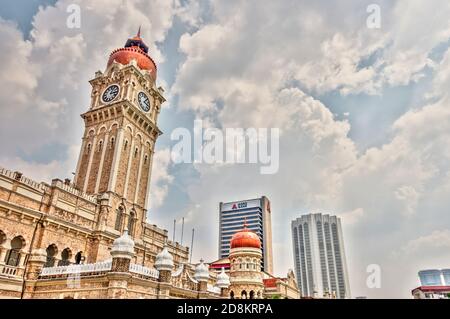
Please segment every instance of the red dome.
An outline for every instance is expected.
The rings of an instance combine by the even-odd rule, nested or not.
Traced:
[[[236,233],[232,236],[231,242],[230,244],[231,248],[256,248],[261,249],[261,242],[257,234],[252,231],[248,229],[246,224],[244,224],[244,228],[240,231]]]
[[[110,56],[107,65],[108,67],[115,61],[123,65],[130,64],[131,60],[135,59],[139,68],[143,70],[149,70],[155,80],[157,73],[157,68],[155,63],[152,58],[148,54],[148,48],[140,37],[140,30],[137,36],[129,39],[128,40],[123,48],[120,48],[113,51]]]

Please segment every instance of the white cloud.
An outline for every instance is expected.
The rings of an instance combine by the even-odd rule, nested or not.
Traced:
[[[422,254],[431,250],[436,250],[440,252],[450,248],[450,230],[446,229],[447,230],[438,230],[434,231],[430,234],[414,239],[410,241],[403,247],[403,251],[408,254]]]
[[[445,212],[450,204],[443,186],[448,185],[450,126],[448,102],[440,96],[438,101],[408,112],[400,117],[392,127],[392,139],[381,146],[371,148],[359,154],[349,136],[350,123],[336,119],[326,106],[306,93],[338,91],[343,95],[360,93],[383,94],[384,87],[404,85],[419,80],[427,67],[439,68],[428,58],[433,49],[448,38],[448,15],[450,7],[447,1],[439,2],[440,13],[436,18],[427,13],[435,10],[432,4],[419,11],[419,2],[398,1],[392,6],[384,2],[382,31],[373,31],[361,26],[365,11],[364,4],[330,8],[330,3],[318,1],[307,5],[269,2],[256,5],[248,1],[233,3],[233,9],[224,2],[212,2],[213,17],[193,33],[183,35],[180,47],[187,58],[179,69],[173,91],[179,95],[180,108],[193,111],[199,116],[222,127],[280,127],[282,131],[280,151],[280,172],[269,178],[260,175],[254,167],[243,166],[225,167],[220,170],[203,165],[195,166],[201,178],[189,187],[188,192],[193,203],[202,203],[197,213],[199,226],[205,229],[204,238],[218,235],[216,229],[206,229],[216,220],[209,212],[218,202],[267,195],[273,202],[274,246],[286,248],[276,251],[275,267],[280,274],[284,273],[283,265],[291,264],[289,222],[300,213],[319,211],[343,215],[346,232],[346,241],[351,250],[347,255],[354,257],[349,262],[352,281],[358,293],[371,296],[408,297],[408,281],[414,282],[418,260],[410,260],[406,277],[398,270],[398,261],[390,258],[395,249],[416,236],[415,231],[419,225],[429,230],[442,223],[450,226],[450,221]],[[403,285],[393,286],[388,280],[381,291],[372,291],[365,288],[366,266],[373,263],[381,264],[390,277],[403,276]],[[205,242],[200,250],[213,252],[214,247]],[[347,13],[345,21],[337,19],[346,9]]]

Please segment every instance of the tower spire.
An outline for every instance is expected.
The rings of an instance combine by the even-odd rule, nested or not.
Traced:
[[[137,33],[137,37],[140,38],[141,32],[141,25],[140,25]]]

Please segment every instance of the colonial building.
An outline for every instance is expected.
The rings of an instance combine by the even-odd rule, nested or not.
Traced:
[[[35,271],[30,262],[36,258],[45,257],[44,267],[64,266],[71,264],[93,264],[110,258],[110,250],[114,240],[120,236],[126,227],[135,244],[135,252],[130,262],[145,267],[153,267],[156,256],[167,241],[167,249],[173,256],[174,264],[177,266],[188,261],[188,248],[168,240],[166,231],[146,222],[148,197],[155,143],[161,132],[157,125],[158,118],[164,98],[162,88],[156,86],[157,66],[148,54],[148,49],[139,34],[126,42],[125,46],[112,52],[104,72],[97,71],[91,82],[92,88],[90,108],[81,116],[84,121],[85,128],[74,181],[54,179],[51,183],[39,183],[31,180],[20,173],[0,168],[0,277],[0,297],[22,297],[25,291],[32,297],[32,286],[27,279],[34,278],[30,272]]]
[[[156,123],[164,100],[163,89],[156,86],[157,67],[139,33],[127,41],[124,47],[112,52],[104,72],[98,71],[90,82],[92,86],[91,102],[88,111],[81,115],[85,128],[74,181],[54,179],[51,183],[39,183],[29,179],[20,172],[0,169],[0,298],[234,298],[261,298],[265,296],[264,275],[261,269],[261,244],[257,235],[245,229],[233,237],[230,255],[231,270],[218,272],[202,262],[195,266],[188,263],[189,249],[167,239],[167,231],[147,222],[149,189],[155,143],[161,132]]]

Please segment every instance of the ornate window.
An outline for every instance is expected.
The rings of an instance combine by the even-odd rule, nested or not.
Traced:
[[[134,210],[133,209],[130,213],[129,219],[128,222],[128,231],[130,235],[130,236],[134,236],[135,227],[136,221],[136,214]]]
[[[10,266],[17,266],[19,265],[20,257],[20,252],[24,245],[24,239],[20,236],[16,236],[18,237],[13,238],[11,242],[11,248],[6,258],[6,264]]]
[[[123,215],[124,217],[123,207],[119,207],[117,211],[116,221],[115,226],[115,230],[121,231],[122,226],[123,222]]]

